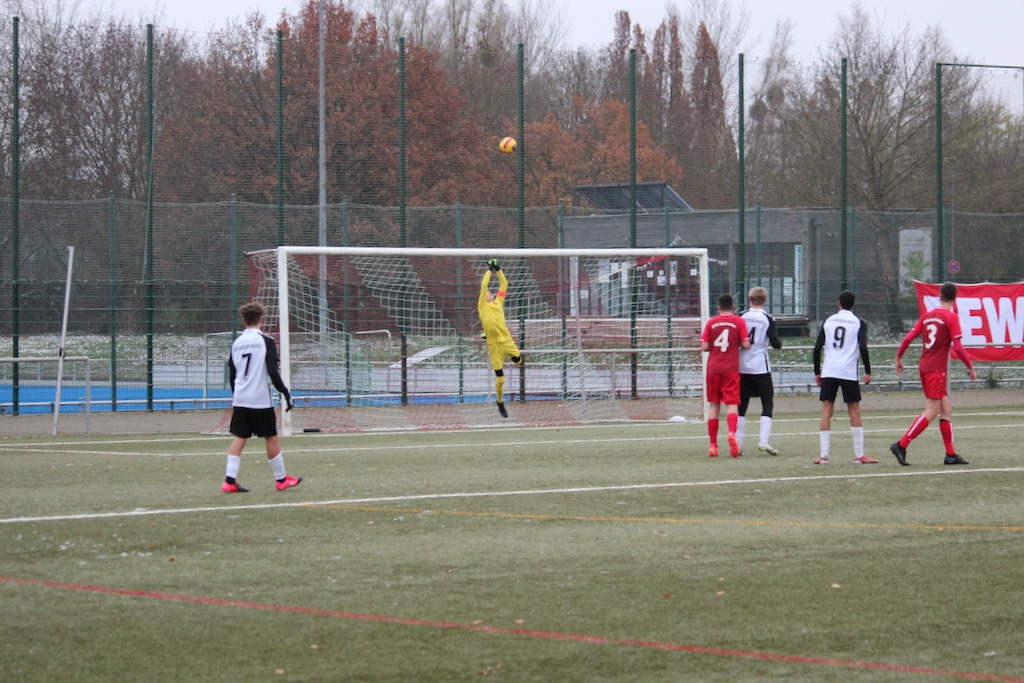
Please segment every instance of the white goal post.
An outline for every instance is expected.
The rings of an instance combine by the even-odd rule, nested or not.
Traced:
[[[282,413],[282,434],[291,435],[293,413],[308,431],[459,427],[492,424],[555,424],[632,419],[669,419],[683,413],[700,420],[703,414],[704,365],[698,338],[710,312],[706,248],[571,249],[488,249],[283,246],[250,254],[252,297],[267,306],[266,332],[279,338],[282,377],[295,395],[297,410]],[[503,421],[494,408],[494,380],[476,310],[482,277],[491,258],[498,259],[509,282],[504,314],[524,359],[522,367],[506,363],[504,392],[511,416]]]

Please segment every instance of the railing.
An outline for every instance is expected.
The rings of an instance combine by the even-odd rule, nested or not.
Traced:
[[[85,378],[84,382],[85,390],[84,405],[86,416],[86,433],[90,433],[91,423],[91,376],[90,359],[85,356],[48,356],[44,357],[16,357],[0,358],[0,363],[17,364],[31,362],[54,362],[59,364],[63,362],[85,362]],[[54,416],[53,435],[57,435],[61,403],[60,395],[55,392],[55,400],[49,403]],[[32,405],[23,403],[20,405]]]

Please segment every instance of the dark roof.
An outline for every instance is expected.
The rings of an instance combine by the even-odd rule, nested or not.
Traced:
[[[687,211],[693,211],[692,207],[665,182],[644,182],[636,184],[636,194],[637,210],[645,213],[664,210],[665,207]],[[612,183],[610,184],[584,185],[574,188],[577,192],[599,209],[607,211],[630,211],[630,183]]]

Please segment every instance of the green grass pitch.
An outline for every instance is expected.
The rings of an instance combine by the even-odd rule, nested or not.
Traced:
[[[854,465],[847,420],[834,420],[830,466],[818,466],[818,415],[778,416],[773,435],[777,458],[756,453],[756,411],[749,424],[745,456],[723,457],[708,459],[706,427],[698,423],[293,436],[282,440],[288,472],[306,477],[299,488],[276,492],[260,441],[248,444],[239,478],[250,494],[221,494],[227,438],[191,434],[0,439],[0,679],[15,681],[588,681],[1024,681],[1024,460],[1024,413],[1013,410],[958,410],[955,419],[958,448],[971,465],[944,467],[937,424],[911,445],[908,468],[899,467],[887,450],[915,415],[905,411],[865,414],[866,442],[878,465]]]

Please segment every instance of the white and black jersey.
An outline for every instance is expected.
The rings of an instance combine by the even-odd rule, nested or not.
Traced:
[[[761,308],[752,308],[741,315],[748,329],[751,345],[749,349],[740,349],[740,373],[753,375],[770,373],[771,369],[768,355],[768,348],[781,349],[782,344],[778,334],[774,318]]]
[[[273,408],[269,384],[271,381],[276,389],[290,402],[290,394],[280,375],[278,354],[275,341],[257,328],[247,328],[233,343],[229,360],[229,372],[233,395],[232,406],[259,409]]]
[[[822,323],[813,353],[814,374],[827,378],[858,381],[858,355],[863,363],[865,374],[871,374],[867,337],[867,323],[849,310],[842,309]],[[822,362],[822,351],[824,351],[824,359]]]

